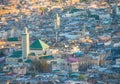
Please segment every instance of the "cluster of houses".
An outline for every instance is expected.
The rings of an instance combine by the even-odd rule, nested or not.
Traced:
[[[67,7],[52,9],[41,15],[37,12],[32,12],[32,14],[27,16],[23,14],[22,16],[18,14],[18,16],[13,14],[4,15],[0,21],[5,23],[0,26],[0,65],[0,84],[8,83],[17,84],[21,83],[40,84],[79,84],[104,84],[106,83],[119,84],[120,68],[120,41],[119,14],[120,16],[119,3],[116,5],[112,4],[113,9],[110,9],[107,3],[103,2],[96,1],[88,4],[86,3],[82,3]],[[30,68],[33,62],[41,60],[45,60],[45,61],[50,69],[48,73],[41,73],[36,71],[31,73]],[[34,2],[35,0],[31,1],[29,4]],[[24,28],[25,25],[28,28]],[[70,0],[73,1],[78,1],[76,0]],[[115,11],[115,15],[114,12],[112,12]]]

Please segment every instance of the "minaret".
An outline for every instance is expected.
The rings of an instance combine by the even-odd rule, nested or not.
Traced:
[[[56,16],[56,20],[57,28],[60,28],[60,17],[57,12]]]
[[[23,60],[27,58],[29,53],[29,34],[27,28],[25,27],[22,34],[22,56]]]
[[[55,29],[56,37],[56,44],[58,40],[58,30],[60,27],[60,18],[57,12],[56,14],[55,23],[55,27],[54,25]]]
[[[103,56],[101,54],[98,58],[98,64],[97,62],[98,66],[100,66],[102,65]]]

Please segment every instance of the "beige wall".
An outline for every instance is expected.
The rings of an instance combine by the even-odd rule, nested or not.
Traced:
[[[81,1],[79,0],[72,0],[72,4],[79,3]]]
[[[45,51],[46,51],[46,55],[51,55],[52,54],[51,50],[48,49],[48,50],[30,50],[30,53],[35,53],[37,55],[44,55]]]
[[[45,52],[42,50],[30,50],[30,53],[35,53],[37,55],[41,55]]]

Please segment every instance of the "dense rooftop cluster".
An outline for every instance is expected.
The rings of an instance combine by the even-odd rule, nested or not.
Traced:
[[[120,20],[120,11],[119,2],[108,1],[104,1],[100,0],[99,1],[89,0],[82,0],[79,3],[78,0],[62,0],[51,0],[53,1],[45,0],[47,1],[39,0],[31,0],[30,2],[26,0],[19,0],[21,1],[14,0],[10,0],[7,4],[5,0],[1,0],[0,5],[0,84],[8,83],[17,84],[21,83],[34,84],[93,84],[120,84],[120,24],[119,26]],[[22,54],[23,53],[22,49],[27,47],[26,46],[22,46],[25,40],[22,35],[24,26],[29,30],[30,38],[30,46],[28,46],[30,48],[30,52],[28,55],[28,59],[24,60],[23,61]],[[55,24],[59,24],[59,28],[58,25]],[[26,35],[27,33],[23,34]]]

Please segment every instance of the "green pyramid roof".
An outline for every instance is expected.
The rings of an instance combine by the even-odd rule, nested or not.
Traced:
[[[37,40],[31,44],[30,49],[33,50],[37,50],[48,49],[49,47],[47,44],[40,40]]]

